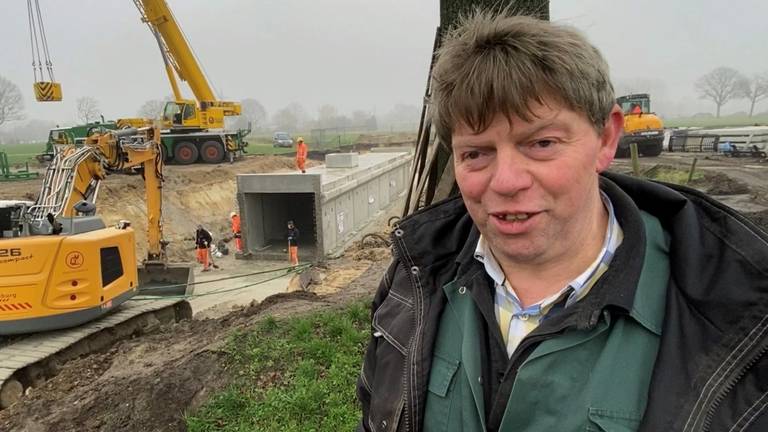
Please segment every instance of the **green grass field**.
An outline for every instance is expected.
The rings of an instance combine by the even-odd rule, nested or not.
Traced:
[[[18,144],[0,144],[0,152],[4,152],[7,154],[8,160],[11,165],[20,165],[26,162],[36,162],[35,156],[44,152],[46,145],[45,141],[40,143]]]
[[[309,151],[318,150],[324,151],[337,149],[343,146],[356,144],[360,138],[361,133],[353,132],[348,132],[339,134],[328,134],[317,140],[309,133],[303,134],[299,133],[291,134],[294,139],[300,136],[304,137],[307,143]],[[252,134],[246,138],[249,144],[246,149],[249,154],[260,154],[269,155],[278,154],[295,153],[295,146],[289,148],[283,147],[275,148],[272,144],[272,135]]]
[[[665,127],[698,127],[711,128],[734,127],[753,126],[755,125],[764,126],[768,125],[768,114],[764,114],[751,117],[745,116],[725,116],[718,118],[708,117],[675,118],[667,119],[663,119]]]
[[[233,335],[227,346],[229,368],[236,379],[228,388],[212,397],[199,409],[186,415],[188,430],[192,432],[222,431],[226,432],[265,431],[295,432],[304,431],[353,431],[361,415],[355,394],[355,387],[370,329],[369,302],[357,302],[341,310],[315,313],[291,319],[266,318],[250,332]]]

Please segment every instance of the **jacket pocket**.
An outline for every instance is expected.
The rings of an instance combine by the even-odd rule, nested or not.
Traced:
[[[628,411],[611,410],[595,408],[589,408],[588,413],[588,420],[586,428],[586,432],[634,432],[638,430],[643,415]]]
[[[384,300],[378,309],[374,313],[372,325],[375,331],[375,336],[381,336],[402,354],[405,355],[407,351],[407,347],[413,334],[414,325],[413,308],[396,296],[390,295],[384,299]]]
[[[456,360],[450,360],[434,353],[428,385],[428,392],[425,410],[424,432],[436,431],[441,432],[447,431],[449,423],[457,423],[455,418],[451,422],[451,418],[456,416],[458,407],[453,406],[456,399],[457,401],[456,387],[454,383],[459,368],[460,362]]]

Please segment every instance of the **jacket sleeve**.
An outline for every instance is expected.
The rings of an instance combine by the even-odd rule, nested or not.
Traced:
[[[375,373],[377,357],[376,356],[379,340],[382,339],[373,336],[374,329],[371,325],[371,336],[364,356],[362,369],[357,382],[357,395],[362,407],[362,418],[357,428],[357,432],[366,432],[371,431],[369,423],[369,417],[371,397],[373,390],[370,384]],[[382,278],[372,303],[371,312],[371,321],[372,323],[374,314],[389,293],[397,264],[397,261],[393,261],[390,265]]]

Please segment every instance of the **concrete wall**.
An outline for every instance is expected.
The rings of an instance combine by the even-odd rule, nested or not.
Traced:
[[[309,169],[306,174],[292,172],[283,174],[247,174],[238,176],[238,199],[246,250],[258,258],[270,258],[268,251],[282,247],[285,231],[285,221],[292,218],[302,233],[300,245],[312,250],[313,259],[318,260],[344,245],[357,230],[367,223],[382,209],[388,206],[405,189],[412,156],[406,153],[359,154],[357,168],[337,168],[315,167]],[[310,258],[300,252],[302,259]]]

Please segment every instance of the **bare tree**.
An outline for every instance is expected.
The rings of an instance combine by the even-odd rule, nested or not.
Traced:
[[[745,87],[743,96],[747,98],[750,102],[749,117],[752,117],[756,103],[764,99],[768,98],[768,72],[764,72],[763,74],[753,76],[753,78],[748,81],[747,87]]]
[[[241,101],[241,113],[236,122],[235,123],[235,127],[239,129],[245,129],[249,127],[249,122],[252,129],[257,130],[264,128],[267,121],[267,113],[265,108],[258,100],[251,98],[246,98]]]
[[[291,132],[295,132],[298,127],[298,120],[294,112],[287,107],[276,112],[273,117],[272,121],[274,125],[278,130],[282,131]]]
[[[730,100],[744,97],[745,89],[748,85],[748,79],[736,70],[729,67],[719,67],[696,80],[695,87],[701,98],[711,100],[716,104],[716,117],[720,117],[721,107]]]
[[[100,109],[98,105],[98,101],[94,98],[89,96],[85,96],[77,99],[76,101],[77,107],[77,113],[78,119],[84,123],[88,123],[96,119],[100,112]]]
[[[318,113],[317,124],[319,128],[326,128],[337,127],[339,113],[337,108],[335,106],[328,104],[324,104],[318,109]]]
[[[0,77],[0,125],[4,124],[5,122],[23,119],[23,100],[22,95],[17,85],[1,76]]]
[[[165,105],[167,100],[151,99],[153,100],[148,100],[142,105],[138,111],[138,116],[144,118],[155,119],[161,116]]]

